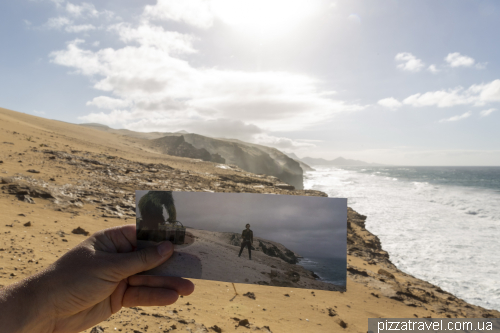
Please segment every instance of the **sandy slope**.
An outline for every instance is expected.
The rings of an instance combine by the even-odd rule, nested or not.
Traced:
[[[252,251],[252,260],[248,260],[248,253],[246,249],[242,256],[238,257],[240,247],[229,244],[229,240],[224,238],[224,233],[187,228],[187,238],[195,239],[191,244],[187,245],[176,246],[176,253],[164,264],[145,273],[147,274],[184,277],[208,280],[241,283],[277,286],[282,286],[320,290],[342,290],[344,289],[330,284],[315,280],[310,272],[298,265],[289,264],[279,258],[271,257],[260,251]],[[293,272],[291,277],[285,274],[288,272]]]
[[[140,140],[82,128],[77,126],[0,109],[0,177],[4,177],[0,197],[0,211],[2,215],[0,226],[0,285],[7,285],[42,269],[62,255],[66,250],[82,241],[86,236],[70,233],[74,228],[81,227],[90,232],[117,225],[135,222],[129,211],[135,189],[177,189],[199,191],[218,191],[320,195],[313,191],[285,191],[273,185],[273,179],[260,177],[232,168],[222,169],[213,164],[166,156],[143,150]],[[251,329],[276,332],[367,332],[367,317],[500,317],[500,313],[471,305],[432,285],[401,272],[391,264],[376,237],[364,228],[364,218],[350,210],[348,226],[349,269],[346,292],[316,291],[236,283],[237,296],[229,283],[195,280],[196,289],[193,295],[181,299],[170,307],[137,308],[125,309],[100,325],[108,332],[116,330],[123,332],[161,332],[171,330],[205,332],[216,324],[223,332],[246,331],[243,327],[235,328],[239,321],[233,318],[249,320]],[[31,195],[35,203],[31,204],[19,199],[23,185]],[[44,190],[55,195],[47,198],[40,197]],[[254,293],[256,300],[242,295],[247,292]],[[61,151],[65,153],[52,154],[43,150]],[[30,173],[31,168],[40,173]],[[29,221],[32,226],[23,226]]]

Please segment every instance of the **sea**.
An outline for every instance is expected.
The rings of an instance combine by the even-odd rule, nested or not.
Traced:
[[[315,171],[305,172],[304,188],[322,191],[333,197],[348,198],[348,205],[359,213],[367,216],[366,228],[380,238],[384,250],[388,251],[391,260],[400,270],[436,285],[470,303],[490,309],[500,310],[500,167],[415,167],[411,166],[343,167],[325,167],[317,166]],[[324,271],[324,280],[335,280],[335,276]]]
[[[335,258],[309,257],[305,258],[305,257],[299,260],[298,264],[307,269],[314,272],[319,277],[321,281],[332,284],[345,287],[346,285],[346,271],[347,263],[346,258]]]

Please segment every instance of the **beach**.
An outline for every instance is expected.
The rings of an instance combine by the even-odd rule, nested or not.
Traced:
[[[165,155],[146,147],[141,140],[85,128],[80,126],[0,109],[0,174],[1,180],[0,209],[3,213],[0,231],[3,235],[0,245],[0,286],[6,286],[45,268],[60,257],[69,249],[85,239],[87,235],[73,232],[79,228],[90,233],[106,228],[126,224],[135,224],[134,190],[166,189],[182,191],[265,193],[326,196],[322,191],[284,189],[275,178],[252,174],[233,166]],[[161,332],[188,329],[193,332],[228,332],[246,330],[243,326],[264,332],[367,332],[367,318],[383,317],[388,318],[458,317],[481,318],[500,318],[500,313],[467,303],[436,286],[400,271],[391,261],[378,237],[367,230],[364,223],[370,218],[348,209],[348,233],[347,284],[345,292],[275,287],[246,283],[235,283],[236,293],[231,283],[193,279],[196,289],[191,296],[180,298],[177,303],[167,307],[136,308],[124,309],[99,325],[107,331],[134,332]]]

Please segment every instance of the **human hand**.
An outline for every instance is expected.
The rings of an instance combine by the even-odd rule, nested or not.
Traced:
[[[80,332],[104,320],[124,307],[139,306],[159,306],[172,304],[177,300],[179,295],[190,295],[194,289],[193,283],[182,278],[157,276],[133,275],[155,267],[166,261],[173,254],[173,245],[169,242],[164,242],[157,246],[135,251],[136,241],[136,229],[134,225],[127,225],[97,232],[68,252],[44,271],[0,291],[0,320],[3,332]]]

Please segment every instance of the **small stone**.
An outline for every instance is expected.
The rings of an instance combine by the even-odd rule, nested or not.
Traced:
[[[88,236],[90,233],[82,228],[80,227],[77,228],[72,230],[72,233],[75,234],[82,234],[86,236]]]
[[[238,326],[240,326],[249,327],[250,323],[249,323],[248,319],[242,319],[244,320],[240,320],[238,324]]]
[[[378,274],[383,275],[389,278],[394,279],[395,279],[395,276],[391,273],[383,269],[379,269],[378,272]]]
[[[210,329],[218,333],[222,333],[222,329],[216,325],[215,325],[211,327],[210,328]]]
[[[94,326],[90,332],[91,333],[104,333],[104,329],[100,326],[95,326],[95,328]]]
[[[32,223],[29,221],[27,222],[24,224],[22,224],[26,227],[28,227],[32,226]]]
[[[27,171],[27,172],[39,174],[37,173],[40,173],[40,171],[34,169],[30,169],[28,170]]]

